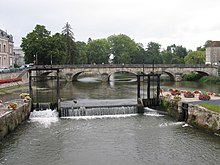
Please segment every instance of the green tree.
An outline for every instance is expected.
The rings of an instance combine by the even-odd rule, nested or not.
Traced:
[[[97,63],[95,64],[109,63],[110,49],[110,45],[106,39],[98,39],[96,40],[90,40],[92,41],[88,42],[87,47],[87,51],[88,63]]]
[[[185,64],[204,64],[205,62],[205,52],[203,51],[192,51],[188,53],[186,57],[185,55],[184,62],[185,60]]]
[[[25,62],[28,63],[32,63],[34,62],[38,64],[48,64],[48,48],[50,47],[49,43],[50,35],[50,31],[46,30],[45,26],[41,25],[36,25],[36,26],[33,31],[27,34],[27,36],[22,38],[22,40],[21,47],[25,54]]]
[[[87,64],[88,63],[87,50],[87,44],[85,42],[77,41],[76,44],[76,46],[78,50],[79,55],[76,61],[77,64]]]
[[[161,45],[157,43],[153,42],[149,42],[151,43],[148,43],[146,53],[145,63],[151,64],[153,63],[158,64],[162,63],[162,57],[161,59],[160,49]]]
[[[118,64],[122,63],[129,64],[133,61],[131,60],[135,58],[134,57],[137,51],[137,44],[129,37],[123,34],[118,34],[120,35],[113,35],[108,37],[107,39],[110,44],[111,48],[111,54],[112,54],[114,58],[113,59],[113,63]]]
[[[75,40],[74,35],[72,31],[71,25],[67,22],[65,26],[63,28],[62,35],[64,36],[64,40],[66,44],[67,49],[66,50],[67,57],[66,59],[66,63],[68,64],[72,64],[76,63],[77,55],[78,57],[78,52],[76,44],[74,40]]]
[[[173,45],[167,46],[167,48],[161,52],[161,54],[163,61],[164,64],[183,64],[184,62],[184,58],[187,54],[187,49],[181,46],[176,46],[174,43]]]
[[[66,55],[66,45],[61,34],[59,33],[57,33],[53,35],[49,41],[50,48],[48,52],[48,57],[51,65],[52,64],[65,64],[66,58],[67,58]]]
[[[131,54],[131,64],[142,64],[145,60],[146,62],[146,52],[142,44],[141,43],[137,43],[139,44],[136,44],[136,50],[135,48],[134,53]]]
[[[164,64],[173,64],[173,59],[174,59],[173,55],[170,51],[164,50],[161,52],[161,56]]]

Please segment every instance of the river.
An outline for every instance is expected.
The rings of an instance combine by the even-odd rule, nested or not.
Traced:
[[[220,161],[220,140],[219,136],[209,134],[192,127],[183,127],[184,123],[176,121],[166,115],[160,114],[156,111],[148,109],[143,115],[133,114],[106,116],[86,116],[82,118],[77,117],[67,118],[58,118],[56,112],[51,110],[40,111],[32,113],[29,120],[25,122],[12,133],[0,142],[0,164],[11,165],[70,165],[74,164],[79,165],[97,165],[101,164],[110,165],[124,165],[169,164],[196,164],[205,165],[210,164],[217,165]],[[85,102],[89,100],[96,104],[102,103],[101,100],[117,100],[121,99],[130,101],[136,99],[136,82],[120,82],[102,83],[92,79],[81,79],[81,82],[69,83],[61,83],[61,94],[62,102],[74,99],[80,102]],[[43,100],[54,97],[55,86],[53,82],[38,84],[38,89],[37,94],[40,100]],[[162,88],[167,89],[174,87],[179,88],[205,89],[201,85],[195,86],[191,85],[187,86],[179,85],[178,83],[162,82]],[[214,90],[219,90],[218,85]]]

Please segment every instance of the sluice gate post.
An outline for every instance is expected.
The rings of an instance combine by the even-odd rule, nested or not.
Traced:
[[[50,66],[51,67],[40,67],[36,66],[29,69],[29,92],[32,99],[32,110],[34,109],[39,110],[42,108],[44,108],[57,109],[60,115],[60,88],[59,73],[61,68],[54,68]],[[56,97],[55,101],[51,98],[52,99],[51,102],[43,103],[38,101],[38,95],[36,95],[36,99],[35,100],[33,89],[33,82],[35,79],[36,83],[39,81],[46,81],[44,80],[49,78],[54,80],[52,81],[56,80]],[[49,72],[50,73],[55,71],[57,73],[53,76],[48,76]],[[33,74],[34,73],[36,74]],[[46,73],[48,74],[45,74]],[[52,93],[53,95],[53,92]]]
[[[144,107],[154,107],[159,106],[160,102],[160,78],[161,74],[150,72],[152,73],[146,74],[142,73],[137,75],[137,101],[138,109],[139,113],[144,113]],[[145,93],[144,85],[145,83],[145,77],[147,77],[147,97],[146,99],[144,95]],[[143,94],[143,98],[141,98],[141,78],[143,81],[143,90],[142,88]],[[154,90],[154,83],[156,80],[156,93]],[[152,84],[151,82],[152,80]]]

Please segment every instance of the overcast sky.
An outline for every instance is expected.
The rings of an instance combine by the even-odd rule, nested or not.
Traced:
[[[66,22],[69,22],[75,35],[76,41],[83,41],[87,42],[88,38],[97,39],[106,38],[111,35],[116,34],[124,34],[141,43],[146,47],[148,43],[152,41],[161,44],[162,48],[172,44],[181,45],[188,49],[195,50],[199,46],[203,46],[207,40],[220,40],[220,0],[3,0],[0,4],[0,29],[7,31],[8,34],[12,34],[14,38],[15,46],[20,46],[22,37],[26,37],[27,33],[32,32],[37,23],[43,25],[52,33],[61,32]]]

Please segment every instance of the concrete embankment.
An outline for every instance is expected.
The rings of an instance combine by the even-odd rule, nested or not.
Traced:
[[[13,100],[14,103],[15,101],[18,105],[19,106],[15,109],[17,110],[9,109],[8,110],[7,103],[5,103],[4,107],[0,107],[0,139],[4,138],[6,135],[15,130],[15,128],[29,117],[31,108],[31,103],[24,103],[23,100],[19,99],[20,100]]]
[[[199,106],[200,102],[199,101],[195,99],[191,99],[183,98],[180,100],[164,97],[162,99],[162,105],[167,111],[169,115],[180,121],[184,121],[190,125],[200,129],[220,135],[220,113],[215,112],[203,107]],[[220,98],[213,98],[216,102],[220,102]],[[187,108],[183,108],[183,104],[187,105]]]

